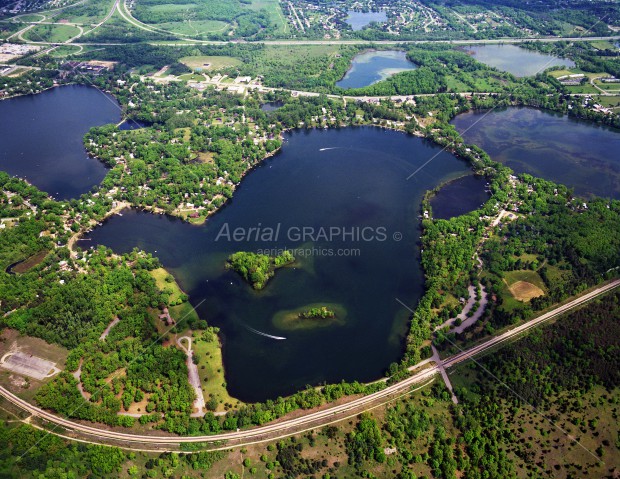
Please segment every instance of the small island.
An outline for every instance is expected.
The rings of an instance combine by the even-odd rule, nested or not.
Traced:
[[[320,307],[314,307],[302,312],[298,315],[300,319],[331,319],[335,318],[335,313],[333,310],[329,310],[325,305]]]
[[[347,314],[346,308],[342,304],[332,303],[314,303],[290,310],[284,310],[275,314],[273,318],[273,323],[278,329],[291,331],[292,330],[306,330],[344,325]]]
[[[271,256],[249,252],[238,252],[231,255],[227,261],[226,267],[234,270],[252,286],[256,290],[262,290],[266,285],[270,278],[274,276],[276,269],[286,266],[294,262],[295,258],[290,251],[286,250],[279,256]]]

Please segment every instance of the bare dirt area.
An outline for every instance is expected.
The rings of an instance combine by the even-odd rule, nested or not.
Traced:
[[[531,283],[524,281],[518,281],[509,286],[509,289],[512,295],[518,300],[527,302],[536,297],[542,296],[546,293],[542,289],[535,285]]]

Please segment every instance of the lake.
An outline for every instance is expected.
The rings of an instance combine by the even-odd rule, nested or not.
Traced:
[[[504,45],[491,44],[489,45],[472,45],[464,47],[465,51],[472,52],[475,59],[487,65],[512,74],[517,77],[532,76],[554,66],[565,66],[570,68],[575,67],[575,63],[569,59],[565,59],[529,50],[513,45],[508,44]]]
[[[342,79],[336,83],[336,86],[347,89],[365,87],[383,80],[397,73],[417,68],[416,65],[408,60],[404,51],[369,51],[355,56],[352,61],[351,67]]]
[[[51,89],[35,95],[28,95],[0,101],[0,116],[2,123],[0,130],[0,169],[25,179],[57,199],[76,198],[101,182],[107,171],[106,167],[99,161],[88,156],[83,144],[83,137],[91,127],[120,122],[121,112],[117,102],[110,96],[93,87],[78,85],[70,85]]]
[[[388,130],[364,127],[333,130],[297,131],[286,135],[282,150],[245,177],[231,202],[202,226],[193,226],[174,218],[129,210],[112,217],[79,243],[84,248],[101,243],[122,254],[137,246],[159,257],[190,296],[201,317],[221,329],[227,385],[232,395],[250,403],[292,393],[306,386],[350,380],[370,381],[381,377],[389,364],[402,358],[410,313],[395,298],[414,308],[422,294],[424,281],[419,258],[419,220],[421,199],[425,191],[469,171],[467,164],[423,139]],[[235,272],[225,269],[226,258],[234,252],[286,248],[303,248],[302,253],[296,250],[297,264],[277,271],[264,290],[256,292]],[[281,316],[312,305],[329,305],[344,314],[328,326],[315,328],[286,328]],[[232,235],[236,228],[259,230],[235,242]],[[408,176],[437,152],[439,156],[408,181]],[[260,237],[269,228],[280,231],[276,238]]]
[[[348,15],[344,22],[351,26],[354,31],[362,30],[366,26],[373,22],[383,23],[387,21],[387,17],[386,12],[382,11],[378,12],[363,12],[347,11]]]
[[[529,108],[515,108],[485,112],[469,112],[457,116],[452,123],[461,134],[467,143],[476,144],[485,150],[494,160],[504,163],[518,173],[527,173],[572,187],[581,195],[596,195],[620,199],[620,130],[599,126],[591,122],[578,120],[553,112]]]
[[[490,195],[485,191],[485,187],[487,180],[483,177],[475,176],[470,174],[446,183],[430,200],[433,213],[432,217],[436,219],[449,219],[453,217],[460,216],[477,209],[489,199]]]

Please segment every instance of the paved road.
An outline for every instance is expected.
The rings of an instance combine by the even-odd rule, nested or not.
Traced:
[[[0,395],[34,416],[47,421],[62,429],[59,433],[69,430],[91,438],[96,442],[115,445],[121,444],[125,447],[143,450],[146,446],[154,449],[176,447],[183,443],[202,443],[211,447],[240,446],[290,435],[338,421],[359,413],[408,391],[412,386],[432,380],[440,371],[441,367],[448,368],[506,342],[536,326],[587,302],[620,286],[619,278],[548,312],[500,335],[489,339],[479,344],[418,372],[411,376],[378,392],[339,405],[335,405],[319,411],[307,412],[299,417],[272,423],[251,429],[207,436],[179,437],[161,435],[141,435],[107,430],[105,426],[87,425],[65,419],[37,407],[18,397],[3,387],[0,387]]]
[[[253,43],[257,44],[295,46],[296,45],[369,45],[373,44],[378,45],[419,44],[432,43],[447,43],[457,45],[492,44],[504,43],[505,44],[516,44],[530,41],[553,42],[561,41],[576,42],[582,42],[612,40],[620,40],[620,35],[605,37],[549,37],[539,38],[535,37],[525,38],[506,38],[483,40],[477,40],[473,39],[465,40],[383,40],[377,41],[355,40],[266,40],[254,42],[246,41],[227,41],[189,40],[172,41],[168,42],[164,41],[158,41],[144,42],[151,45],[162,46],[179,46],[200,44],[211,45],[215,45]],[[73,42],[74,45],[111,46],[135,45],[135,42],[114,42],[110,43],[94,42]],[[61,45],[63,43],[44,42],[27,42],[32,44]]]

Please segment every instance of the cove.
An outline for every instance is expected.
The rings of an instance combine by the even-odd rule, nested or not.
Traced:
[[[424,192],[449,179],[464,175],[469,165],[425,140],[390,130],[368,127],[301,131],[286,134],[283,149],[246,176],[229,204],[200,227],[169,217],[131,210],[110,218],[78,244],[83,248],[103,244],[122,254],[137,247],[158,256],[189,295],[201,318],[221,328],[227,386],[232,395],[250,403],[289,394],[308,386],[349,380],[370,381],[381,377],[391,362],[401,358],[410,314],[395,298],[414,308],[423,293],[423,276],[419,260],[420,208]],[[298,260],[295,265],[279,269],[263,291],[254,291],[236,272],[225,269],[225,261],[232,252],[268,250],[290,248]],[[322,304],[343,312],[333,324],[318,328],[296,327],[281,322],[282,314]],[[237,241],[221,233],[225,229],[249,232],[249,228],[275,229],[279,226],[279,237],[261,240],[252,233]],[[298,235],[307,230],[317,234],[321,230],[346,232],[329,238]],[[406,178],[436,153],[440,155],[411,179]]]
[[[576,195],[595,195],[620,199],[620,130],[597,125],[591,122],[579,120],[554,112],[529,108],[512,107],[503,110],[470,112],[459,115],[451,122],[467,143],[479,145],[495,160],[505,164],[518,173],[527,173],[574,188]]]
[[[416,65],[408,60],[404,51],[389,50],[387,51],[370,51],[355,56],[352,61],[351,67],[342,79],[336,83],[336,86],[347,89],[350,88],[361,88],[381,81],[397,73],[417,68]]]
[[[554,66],[565,66],[571,68],[576,65],[572,60],[553,56],[529,50],[513,45],[504,45],[490,44],[488,45],[477,45],[464,47],[466,51],[472,54],[475,59],[487,65],[512,74],[518,77],[532,76]]]
[[[448,219],[468,213],[478,208],[488,200],[489,196],[485,189],[487,181],[484,177],[479,177],[472,175],[467,175],[449,182],[442,186],[436,194],[431,198],[430,202],[433,213],[433,218],[438,219]]]
[[[101,182],[107,171],[106,167],[96,159],[89,158],[83,145],[83,136],[91,127],[120,122],[120,107],[112,97],[93,87],[80,85],[70,85],[51,89],[35,95],[28,95],[0,101],[0,116],[2,123],[0,130],[0,169],[8,173],[25,179],[43,191],[58,199],[76,198]]]

